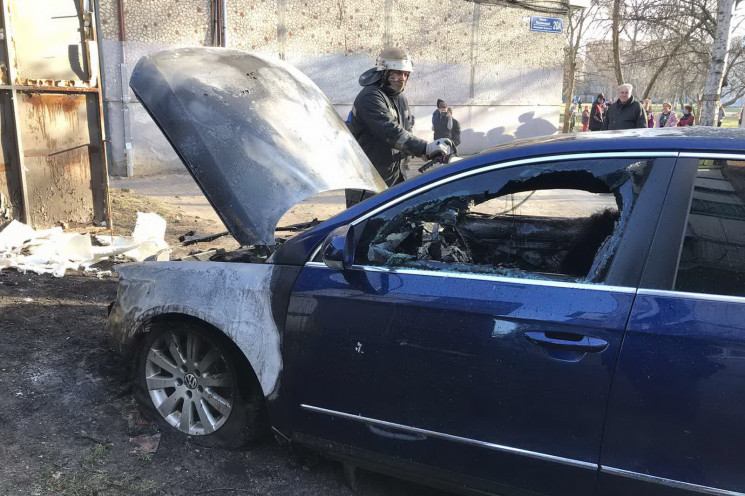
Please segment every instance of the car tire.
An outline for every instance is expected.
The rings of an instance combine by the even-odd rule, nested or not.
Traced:
[[[266,412],[260,386],[248,363],[232,343],[218,331],[186,321],[175,320],[153,325],[138,347],[133,364],[134,395],[143,409],[143,413],[162,429],[176,433],[199,445],[234,449],[263,438],[267,431]]]

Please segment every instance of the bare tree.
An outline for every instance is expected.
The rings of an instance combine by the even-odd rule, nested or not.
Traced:
[[[692,26],[677,43],[672,43],[672,48],[662,59],[659,63],[656,69],[648,81],[645,89],[642,95],[642,99],[648,99],[660,75],[667,69],[669,65],[678,55],[681,50],[685,48],[691,37],[694,32],[701,27],[702,23],[699,21]]]
[[[568,133],[570,128],[571,110],[572,100],[576,78],[578,55],[583,42],[587,27],[594,19],[598,11],[597,5],[594,1],[589,8],[571,8],[569,14],[569,21],[567,31],[568,44],[565,48],[565,80],[567,84],[565,109],[564,110],[563,133]]]
[[[705,126],[714,126],[717,120],[718,104],[720,100],[723,80],[730,48],[731,32],[731,20],[738,0],[718,0],[716,28],[711,53],[711,61],[709,71],[703,90],[701,100],[700,123]]]
[[[605,22],[598,23],[607,27],[610,35],[610,48],[607,60],[612,60],[611,64],[604,63],[600,65],[612,67],[613,73],[613,86],[628,82],[643,91],[646,96],[650,95],[657,80],[687,45],[690,34],[700,28],[689,21],[690,11],[686,12],[681,5],[681,0],[598,0],[607,17]]]
[[[743,47],[743,38],[739,37],[733,39],[730,50],[727,67],[725,71],[721,97],[721,102],[723,106],[727,107],[734,104],[745,95],[745,47]]]
[[[613,92],[620,81],[631,83],[636,87],[640,98],[666,99],[670,101],[698,103],[697,118],[705,117],[704,122],[714,122],[718,102],[729,105],[745,95],[745,50],[741,39],[735,43],[729,41],[733,31],[732,13],[743,0],[598,0],[603,17],[595,23],[608,31],[606,36],[587,43],[580,71],[577,77],[578,93]]]

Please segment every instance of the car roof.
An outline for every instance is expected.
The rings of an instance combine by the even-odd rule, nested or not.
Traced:
[[[519,140],[482,151],[478,156],[489,159],[505,159],[505,152],[511,151],[521,156],[531,156],[562,153],[592,153],[608,151],[683,151],[736,152],[745,153],[745,129],[731,128],[699,127],[698,126],[663,129],[637,129],[617,131],[603,131],[553,135]]]
[[[444,167],[436,167],[426,174],[422,174],[404,182],[401,188],[396,187],[380,194],[384,198],[395,196],[405,189],[414,189],[425,183],[491,164],[496,164],[525,159],[550,156],[607,153],[663,152],[683,152],[736,153],[745,155],[745,129],[727,128],[695,127],[660,129],[639,129],[615,131],[602,131],[552,135],[518,140],[500,145],[483,151],[475,155],[465,157]]]

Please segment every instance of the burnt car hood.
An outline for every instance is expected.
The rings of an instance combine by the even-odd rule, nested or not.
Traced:
[[[130,86],[169,141],[231,233],[243,245],[273,245],[275,227],[284,213],[299,202],[321,192],[346,188],[362,189],[377,192],[385,189],[384,183],[324,94],[307,76],[284,62],[237,50],[214,48],[185,48],[160,52],[140,59],[131,75]]]

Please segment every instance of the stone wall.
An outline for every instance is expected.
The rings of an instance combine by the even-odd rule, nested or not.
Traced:
[[[473,153],[514,139],[555,133],[558,127],[561,96],[564,35],[530,32],[529,16],[536,13],[518,8],[480,4],[462,0],[445,0],[436,3],[428,0],[227,0],[227,46],[281,57],[305,72],[330,98],[342,116],[346,116],[359,89],[356,77],[374,64],[375,55],[387,44],[403,47],[413,56],[415,69],[406,91],[416,119],[415,133],[426,140],[432,137],[430,117],[439,97],[452,106],[462,128],[461,154]],[[130,171],[137,175],[182,168],[180,162],[132,94],[122,91],[122,79],[142,55],[171,47],[213,45],[212,0],[126,0],[124,14],[126,42],[120,42],[117,0],[99,0],[99,8],[108,127],[112,141],[112,175],[127,175],[127,152]]]

